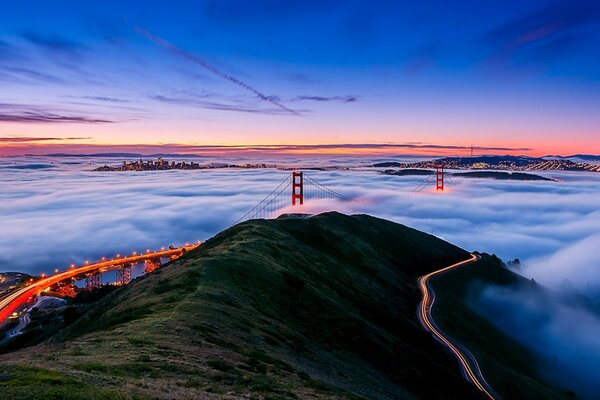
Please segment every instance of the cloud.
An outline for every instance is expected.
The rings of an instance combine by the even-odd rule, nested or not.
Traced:
[[[24,78],[33,80],[37,82],[54,83],[64,83],[63,79],[59,78],[57,76],[23,67],[19,67],[3,66],[2,69],[10,74],[8,77],[10,80],[14,80],[14,75]]]
[[[590,28],[591,24],[600,21],[600,3],[593,1],[574,1],[562,0],[548,6],[499,26],[486,33],[483,38],[484,43],[491,48],[492,53],[486,64],[493,66],[504,66],[517,63],[544,63],[567,56],[580,42],[586,39],[586,29]]]
[[[600,392],[600,385],[597,379],[597,367],[600,363],[600,316],[586,305],[575,301],[561,301],[559,294],[523,287],[488,286],[472,288],[470,306],[483,317],[525,346],[532,349],[544,359],[544,367],[537,370],[549,381],[561,385],[566,389],[574,390],[579,398],[592,400],[597,399]]]
[[[439,44],[431,41],[419,46],[408,55],[405,69],[408,74],[417,74],[426,70],[435,64],[438,58],[438,51]]]
[[[22,56],[15,46],[12,45],[5,41],[0,39],[0,60],[9,60],[20,59],[23,57]]]
[[[0,123],[35,123],[44,124],[67,123],[94,124],[113,123],[117,121],[95,118],[89,116],[75,115],[49,110],[45,110],[37,106],[29,106],[17,104],[4,103],[0,103]]]
[[[206,100],[200,97],[169,96],[161,95],[154,95],[149,98],[164,103],[197,107],[206,109],[222,111],[230,111],[247,113],[271,115],[278,115],[287,114],[287,112],[278,108],[270,108],[258,107],[252,104],[247,104],[243,102],[229,103]]]
[[[63,225],[79,236],[74,244],[54,244],[51,237],[44,237],[43,229],[37,234],[39,259],[51,260],[47,252],[65,253],[60,257],[92,257],[88,250],[97,248],[97,252],[118,249],[120,237],[127,237],[125,243],[145,243],[149,246],[164,245],[158,238],[186,241],[204,239],[231,224],[279,184],[287,172],[274,170],[188,171],[172,171],[144,174],[144,179],[139,181],[140,174],[122,173],[90,173],[89,159],[84,159],[85,167],[63,167],[60,174],[44,175],[28,175],[27,183],[18,185],[4,184],[4,194],[12,199],[3,205],[3,214],[18,220],[22,235],[0,242],[0,253],[8,246],[15,252],[24,251],[20,242],[29,243],[30,227]],[[364,212],[397,221],[440,236],[467,249],[496,253],[505,259],[519,258],[527,264],[536,258],[548,256],[596,233],[600,222],[595,196],[600,195],[600,186],[595,175],[582,174],[580,180],[574,180],[569,173],[548,175],[560,178],[566,182],[504,182],[455,178],[456,185],[440,196],[431,186],[420,193],[410,193],[423,179],[419,177],[397,177],[384,175],[372,170],[350,171],[306,171],[320,182],[360,201],[349,204],[328,203],[322,205],[308,202],[306,209],[312,211],[335,209],[350,212]],[[250,159],[242,152],[224,156],[215,149],[214,156],[206,156],[206,162],[263,162],[301,166],[358,166],[373,163],[372,159],[354,156],[333,156],[281,155],[267,152]],[[114,237],[99,238],[101,231],[88,233],[99,242],[78,247],[77,243],[86,242],[87,229],[92,229],[94,218],[102,219],[108,231],[120,233]],[[41,268],[45,263],[27,258],[12,257],[4,260],[15,268]],[[95,161],[97,165],[121,163],[119,158],[106,158]],[[556,272],[558,283],[568,274],[568,267]],[[205,224],[205,218],[219,214],[219,223]],[[89,220],[89,226],[72,220],[73,214]],[[24,180],[21,175],[10,176],[3,172],[3,179]],[[163,209],[173,212],[165,221],[160,216]],[[543,276],[544,270],[529,274],[537,279]],[[138,224],[151,226],[148,232],[139,230]],[[53,163],[60,163],[60,158],[48,158]],[[176,224],[170,218],[187,220]],[[57,191],[50,195],[48,186]]]
[[[297,73],[291,73],[286,75],[285,78],[290,81],[292,82],[304,84],[310,84],[318,82],[318,79],[317,79],[310,75],[309,74],[296,72]]]
[[[22,33],[23,38],[42,49],[54,52],[67,53],[73,55],[78,54],[80,50],[84,49],[85,45],[67,38],[56,35],[44,35],[30,31]]]
[[[331,102],[352,103],[358,101],[358,96],[349,95],[341,96],[315,96],[303,95],[295,97],[292,101],[303,101],[326,102]]]
[[[50,113],[37,111],[24,111],[18,114],[13,113],[7,114],[0,113],[0,123],[4,122],[13,123],[74,123],[89,124],[110,123],[114,123],[115,121],[100,119],[96,119],[84,116],[64,115]]]
[[[293,115],[301,115],[298,111],[289,108],[273,98],[272,96],[267,95],[245,82],[213,66],[196,56],[175,46],[171,43],[155,35],[146,29],[137,26],[133,29],[138,33],[144,36],[156,44],[164,48],[172,53],[189,61],[205,69],[213,74],[238,86],[254,94],[257,98],[266,102],[270,103],[286,113]]]
[[[118,103],[128,103],[131,101],[130,100],[119,98],[103,96],[72,96],[70,97],[75,97],[83,99],[101,101],[101,102]]]
[[[27,143],[32,142],[55,141],[65,141],[78,140],[91,139],[88,137],[66,137],[62,138],[58,137],[0,137],[0,143]]]
[[[537,276],[540,282],[546,285],[557,288],[567,279],[583,292],[592,290],[591,295],[600,295],[600,255],[598,251],[600,247],[600,234],[592,234],[558,249],[556,252],[529,260],[523,268],[522,272],[530,276]],[[593,212],[586,218],[593,222],[600,221],[600,212]]]
[[[308,155],[313,154],[348,154],[361,154],[365,156],[379,154],[394,157],[393,161],[399,161],[396,157],[405,157],[407,152],[414,154],[427,154],[431,156],[440,156],[446,153],[455,155],[457,151],[469,151],[471,147],[425,143],[350,143],[299,145],[294,144],[280,145],[261,145],[251,144],[229,145],[192,145],[173,143],[163,143],[159,145],[138,144],[118,145],[101,145],[89,144],[67,145],[54,144],[36,148],[36,154],[45,154],[59,152],[74,154],[90,154],[112,152],[133,152],[149,155],[159,153],[163,154],[200,155],[234,155],[258,157],[273,155],[278,156],[296,154]],[[528,148],[489,147],[476,147],[476,151],[491,153],[512,153],[532,150]],[[191,100],[166,97],[162,99],[154,99],[167,103],[195,105],[200,102],[210,108],[211,104],[197,100]],[[30,150],[25,148],[23,153],[11,152],[12,155],[32,154]],[[221,105],[215,102],[215,107],[226,107],[229,105]],[[263,112],[249,108],[247,112]],[[271,110],[276,113],[280,111]]]

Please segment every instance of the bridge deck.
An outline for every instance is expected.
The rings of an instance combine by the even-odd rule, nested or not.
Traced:
[[[29,285],[14,292],[3,298],[0,302],[0,325],[4,324],[11,315],[29,301],[34,295],[38,294],[47,288],[57,283],[91,273],[100,272],[105,272],[125,264],[139,264],[146,261],[159,258],[177,258],[185,253],[198,247],[200,243],[180,247],[124,257],[119,257],[112,259],[89,264],[87,263],[81,266],[73,266],[67,270],[38,280]]]

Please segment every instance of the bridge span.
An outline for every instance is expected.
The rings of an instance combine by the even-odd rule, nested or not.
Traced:
[[[40,279],[31,283],[26,286],[11,293],[0,301],[0,326],[6,322],[11,315],[32,300],[33,296],[38,295],[47,288],[64,281],[86,279],[88,287],[97,285],[99,274],[114,270],[121,271],[117,275],[117,284],[123,284],[128,283],[130,275],[124,271],[130,270],[133,265],[144,263],[146,267],[146,272],[150,272],[160,266],[161,260],[166,259],[174,260],[191,250],[200,246],[200,242],[175,248],[171,247],[154,252],[148,251],[144,253],[127,256],[118,256],[108,260],[104,258],[100,262],[91,263],[87,262],[80,266],[73,265],[67,270],[48,276],[43,275]]]

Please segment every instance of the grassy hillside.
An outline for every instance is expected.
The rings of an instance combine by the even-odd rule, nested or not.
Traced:
[[[10,393],[10,398],[48,398],[35,376],[53,375],[82,387],[82,398],[89,398],[94,388],[110,391],[113,396],[152,398],[221,398],[245,396],[252,398],[378,398],[476,399],[480,397],[460,376],[453,361],[419,326],[414,314],[420,297],[414,279],[424,273],[467,257],[463,250],[431,236],[403,226],[366,216],[347,216],[332,213],[308,218],[284,218],[273,221],[249,221],[225,231],[181,259],[108,295],[97,306],[45,344],[0,357],[0,397]],[[44,368],[39,371],[22,366]]]
[[[465,251],[432,236],[401,225],[363,215],[349,216],[332,213],[312,217],[248,221],[225,231],[182,258],[109,294],[88,312],[44,344],[0,356],[0,399],[58,399],[145,398],[168,399],[225,398],[280,399],[482,399],[481,395],[460,377],[456,362],[417,324],[416,309],[420,296],[415,280],[418,276],[469,257]],[[467,309],[454,308],[446,301],[449,319],[469,325],[474,315]],[[537,393],[554,393],[535,381],[529,387]],[[514,384],[522,388],[524,378],[518,372],[513,373]],[[498,334],[497,340],[505,344],[506,338]],[[481,329],[494,329],[479,323]]]

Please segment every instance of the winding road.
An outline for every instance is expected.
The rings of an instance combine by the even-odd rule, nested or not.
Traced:
[[[455,356],[459,363],[463,377],[475,386],[491,400],[499,400],[500,398],[486,381],[481,371],[478,363],[476,359],[465,347],[454,341],[438,327],[433,318],[432,311],[435,300],[435,293],[430,283],[431,279],[452,270],[477,261],[481,258],[477,255],[471,254],[471,258],[422,276],[418,280],[419,287],[423,295],[418,311],[418,317],[422,326],[433,335],[435,339],[448,349]]]

